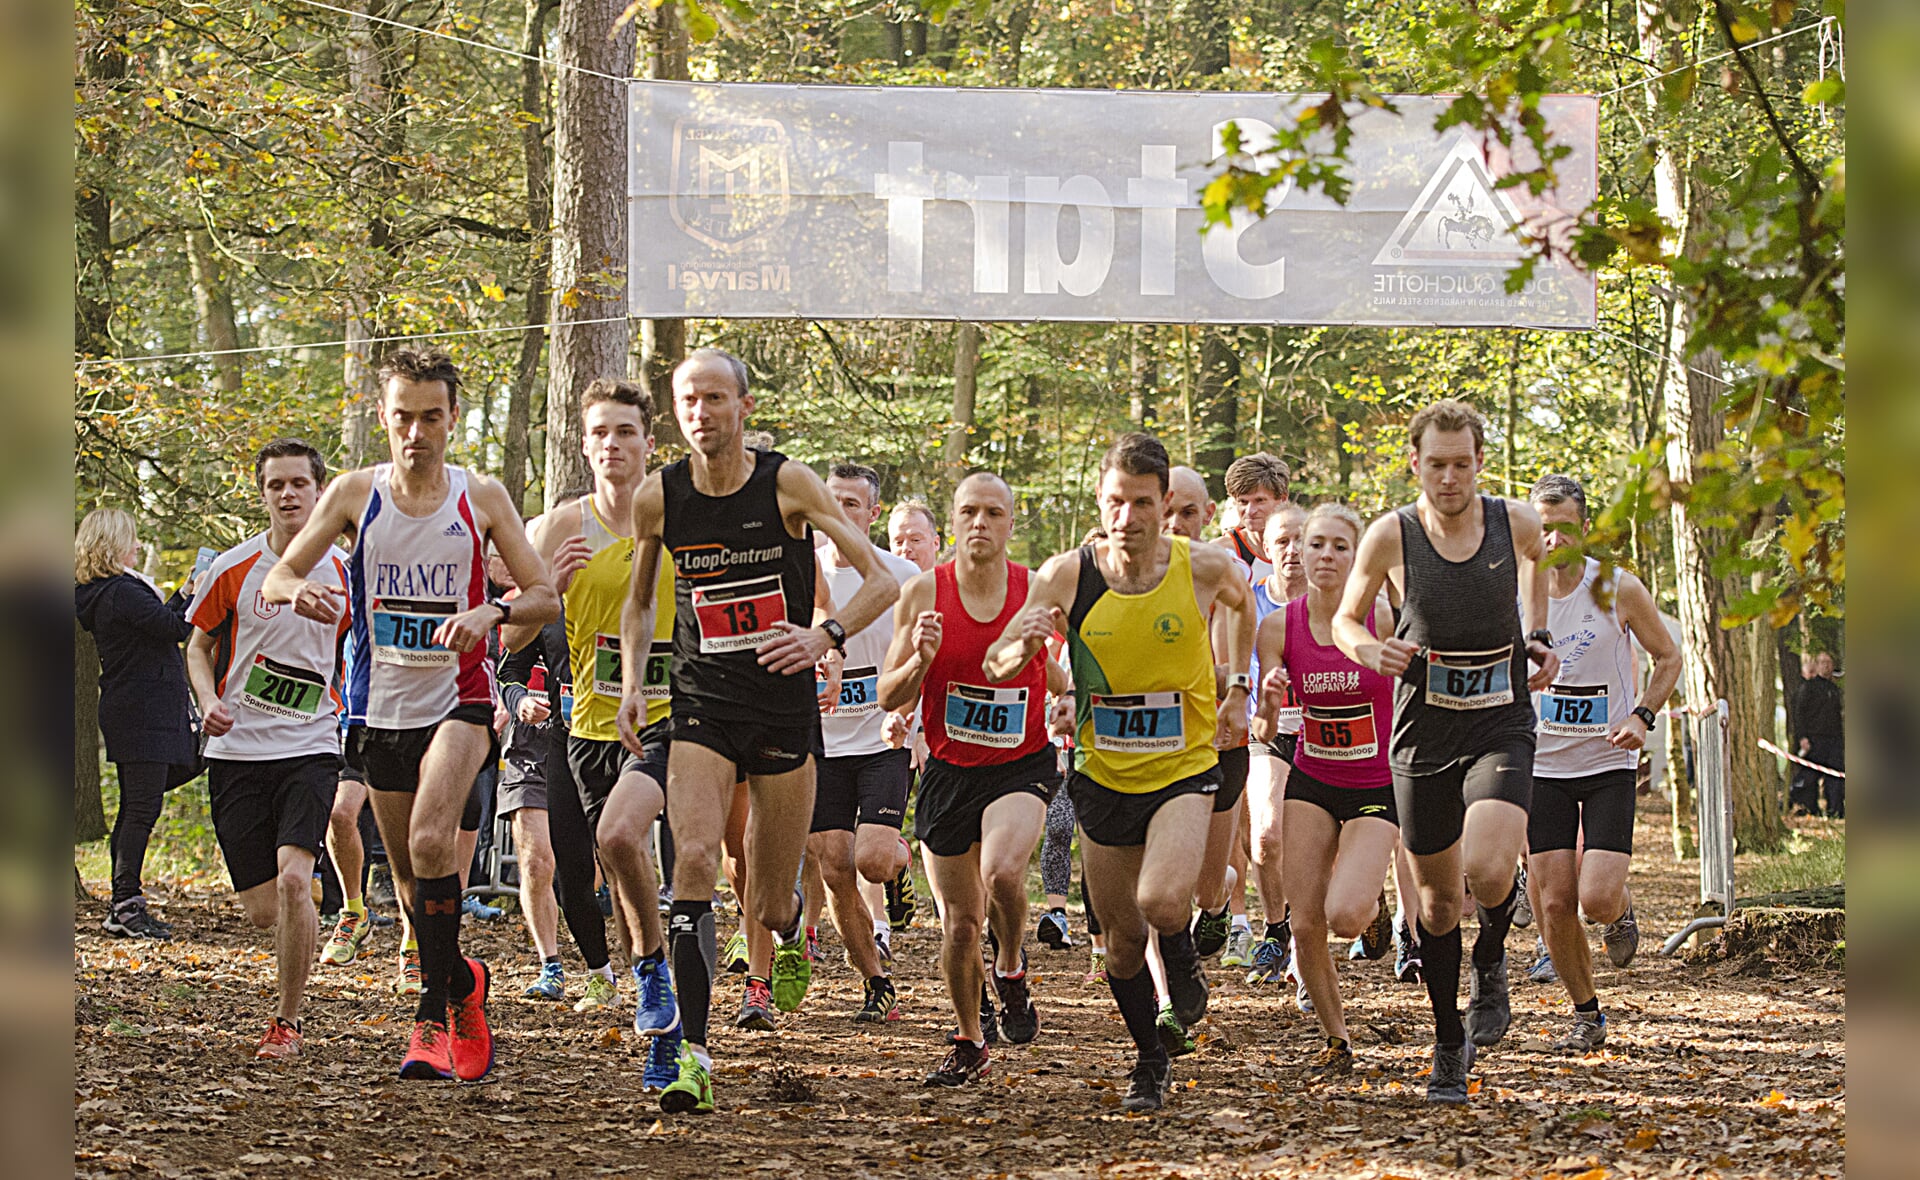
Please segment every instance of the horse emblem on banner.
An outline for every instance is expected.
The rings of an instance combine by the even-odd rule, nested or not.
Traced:
[[[668,207],[675,223],[685,234],[714,249],[731,252],[776,227],[790,212],[791,141],[785,126],[772,118],[740,118],[722,122],[681,119],[675,124],[672,151],[672,180]]]
[[[1524,256],[1523,219],[1503,188],[1499,188],[1480,149],[1464,137],[1455,142],[1375,258],[1373,265],[1458,266],[1510,266]]]

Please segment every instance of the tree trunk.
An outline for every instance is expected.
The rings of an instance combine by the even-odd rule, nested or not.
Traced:
[[[107,190],[82,181],[75,186],[75,281],[74,340],[76,350],[90,356],[111,356],[114,351],[111,338],[113,250],[112,237],[112,198]],[[121,42],[109,33],[84,50],[84,74],[88,88],[112,89],[125,79],[129,63]],[[101,158],[93,162],[102,175],[114,175],[120,136],[103,128]],[[95,8],[109,8],[100,0],[95,0]]]
[[[531,234],[526,271],[525,323],[543,325],[549,313],[551,276],[551,234],[552,200],[545,137],[548,125],[547,82],[539,58],[544,56],[546,22],[560,0],[528,0],[523,24],[520,107],[523,117],[521,135],[526,187],[525,217]],[[508,400],[501,478],[516,506],[524,512],[531,445],[530,430],[532,396],[547,332],[542,325],[523,331]]]
[[[364,0],[364,10],[348,15],[346,43],[350,87],[357,118],[363,125],[368,145],[352,168],[352,186],[360,191],[390,192],[396,187],[397,167],[391,160],[404,146],[403,98],[395,94],[401,71],[392,26],[369,18],[391,19],[392,0]],[[378,321],[378,292],[392,271],[384,267],[378,275],[362,275],[351,282],[346,301],[343,426],[344,467],[361,467],[372,461],[378,448],[376,413],[380,393],[377,380],[378,358],[388,347],[377,342],[386,335]],[[371,248],[395,255],[391,223],[378,212],[366,223],[366,241]]]
[[[687,332],[685,319],[642,320],[640,378],[653,394],[655,409],[653,436],[662,446],[685,443],[672,410],[671,372],[687,356]],[[663,4],[654,10],[648,57],[648,76],[657,80],[688,81],[688,35],[680,19],[677,4]]]
[[[100,664],[92,636],[75,621],[74,628],[74,839],[76,844],[97,840],[107,834],[100,768],[100,736],[98,718]]]
[[[190,268],[196,311],[204,346],[210,351],[223,354],[212,358],[216,369],[215,387],[229,394],[239,391],[242,381],[242,364],[236,351],[240,346],[234,306],[223,260],[217,253],[210,234],[202,228],[186,233]]]
[[[1231,29],[1229,12],[1223,0],[1186,0],[1175,8],[1174,23],[1187,28],[1190,42],[1189,72],[1202,77],[1223,73],[1230,65]]]
[[[963,322],[957,327],[953,368],[952,423],[947,434],[944,459],[950,471],[950,481],[957,482],[965,465],[975,413],[977,393],[977,372],[983,333],[978,324]]]
[[[1136,325],[1130,333],[1130,348],[1129,419],[1136,429],[1152,433],[1158,417],[1158,372],[1157,329],[1154,325]]]
[[[628,259],[627,208],[627,89],[624,83],[595,75],[630,76],[633,70],[637,35],[632,21],[613,29],[626,5],[619,0],[561,0],[555,112],[553,281],[555,289],[548,383],[545,500],[548,507],[591,482],[581,447],[579,396],[591,380],[625,375],[632,332],[625,314]]]
[[[1202,336],[1196,398],[1200,424],[1200,437],[1194,451],[1194,465],[1206,476],[1210,491],[1216,500],[1225,497],[1224,480],[1225,469],[1234,459],[1238,441],[1238,407],[1241,361],[1227,328],[1205,328]]]

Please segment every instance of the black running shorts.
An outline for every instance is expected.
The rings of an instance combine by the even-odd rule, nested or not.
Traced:
[[[1636,775],[1633,769],[1622,768],[1574,778],[1535,777],[1528,826],[1529,851],[1533,853],[1576,849],[1578,838],[1583,835],[1585,849],[1631,854],[1636,795]]]
[[[1159,808],[1174,798],[1189,794],[1214,795],[1220,790],[1220,768],[1216,765],[1198,774],[1177,780],[1156,791],[1134,794],[1114,791],[1077,772],[1067,778],[1067,788],[1075,808],[1076,819],[1085,837],[1097,844],[1110,847],[1136,847],[1144,844],[1149,825]]]
[[[1340,824],[1362,818],[1376,818],[1397,824],[1397,810],[1393,787],[1390,783],[1370,788],[1350,788],[1327,784],[1295,765],[1289,773],[1284,794],[1285,801],[1314,805],[1327,812]]]
[[[213,825],[236,893],[273,881],[278,872],[277,848],[284,846],[298,847],[318,856],[322,848],[340,772],[339,755],[328,753],[261,761],[245,761],[216,758],[208,759],[208,788]]]
[[[1510,736],[1485,753],[1459,759],[1438,772],[1418,776],[1393,770],[1393,787],[1404,847],[1413,855],[1432,855],[1450,848],[1462,835],[1466,810],[1471,804],[1484,800],[1502,800],[1528,811],[1532,796],[1533,734],[1527,733]]]
[[[881,825],[898,830],[902,825],[911,776],[911,749],[900,748],[870,754],[820,758],[818,763],[815,802],[810,831],[855,831],[858,825]]]
[[[1251,755],[1250,747],[1242,746],[1218,751],[1218,766],[1221,773],[1221,786],[1214,798],[1213,811],[1217,814],[1229,811],[1236,807],[1244,794],[1249,774]]]
[[[670,715],[671,740],[701,746],[719,754],[734,765],[737,777],[782,775],[805,767],[808,757],[823,757],[825,747],[817,715],[800,725],[769,725],[752,721],[718,720],[684,709]]]
[[[961,856],[981,840],[983,812],[999,799],[1012,794],[1028,794],[1040,800],[1043,806],[1050,802],[1061,781],[1057,750],[1050,744],[1035,752],[1005,764],[971,767],[954,766],[930,756],[920,772],[915,815],[915,835],[935,856]]]
[[[595,834],[606,803],[619,779],[629,772],[639,773],[653,780],[664,794],[666,787],[670,719],[663,718],[639,731],[644,754],[636,757],[617,740],[602,740],[568,735],[566,747],[568,767],[575,781],[590,828]]]

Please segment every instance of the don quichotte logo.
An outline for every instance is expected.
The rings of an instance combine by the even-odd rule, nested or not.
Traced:
[[[734,250],[776,227],[790,212],[791,140],[784,125],[773,119],[741,118],[719,122],[682,119],[675,123],[672,151],[673,182],[669,196],[670,212],[676,224],[691,237],[715,249]]]

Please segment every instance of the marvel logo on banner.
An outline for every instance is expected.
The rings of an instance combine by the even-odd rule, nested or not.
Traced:
[[[1264,218],[1243,214],[1203,234],[1199,195],[1219,166],[1224,127],[1236,122],[1248,151],[1271,145],[1274,124],[1319,98],[1271,94],[1053,91],[636,82],[631,87],[629,312],[637,317],[751,317],[1375,324],[1589,328],[1595,324],[1595,278],[1568,264],[1542,262],[1523,291],[1508,295],[1503,281],[1533,235],[1565,235],[1596,194],[1597,100],[1580,96],[1550,97],[1541,106],[1556,139],[1573,150],[1558,166],[1559,188],[1538,197],[1499,181],[1515,164],[1470,135],[1430,130],[1444,98],[1398,97],[1399,117],[1370,110],[1356,119],[1347,206],[1285,186],[1270,193]]]

